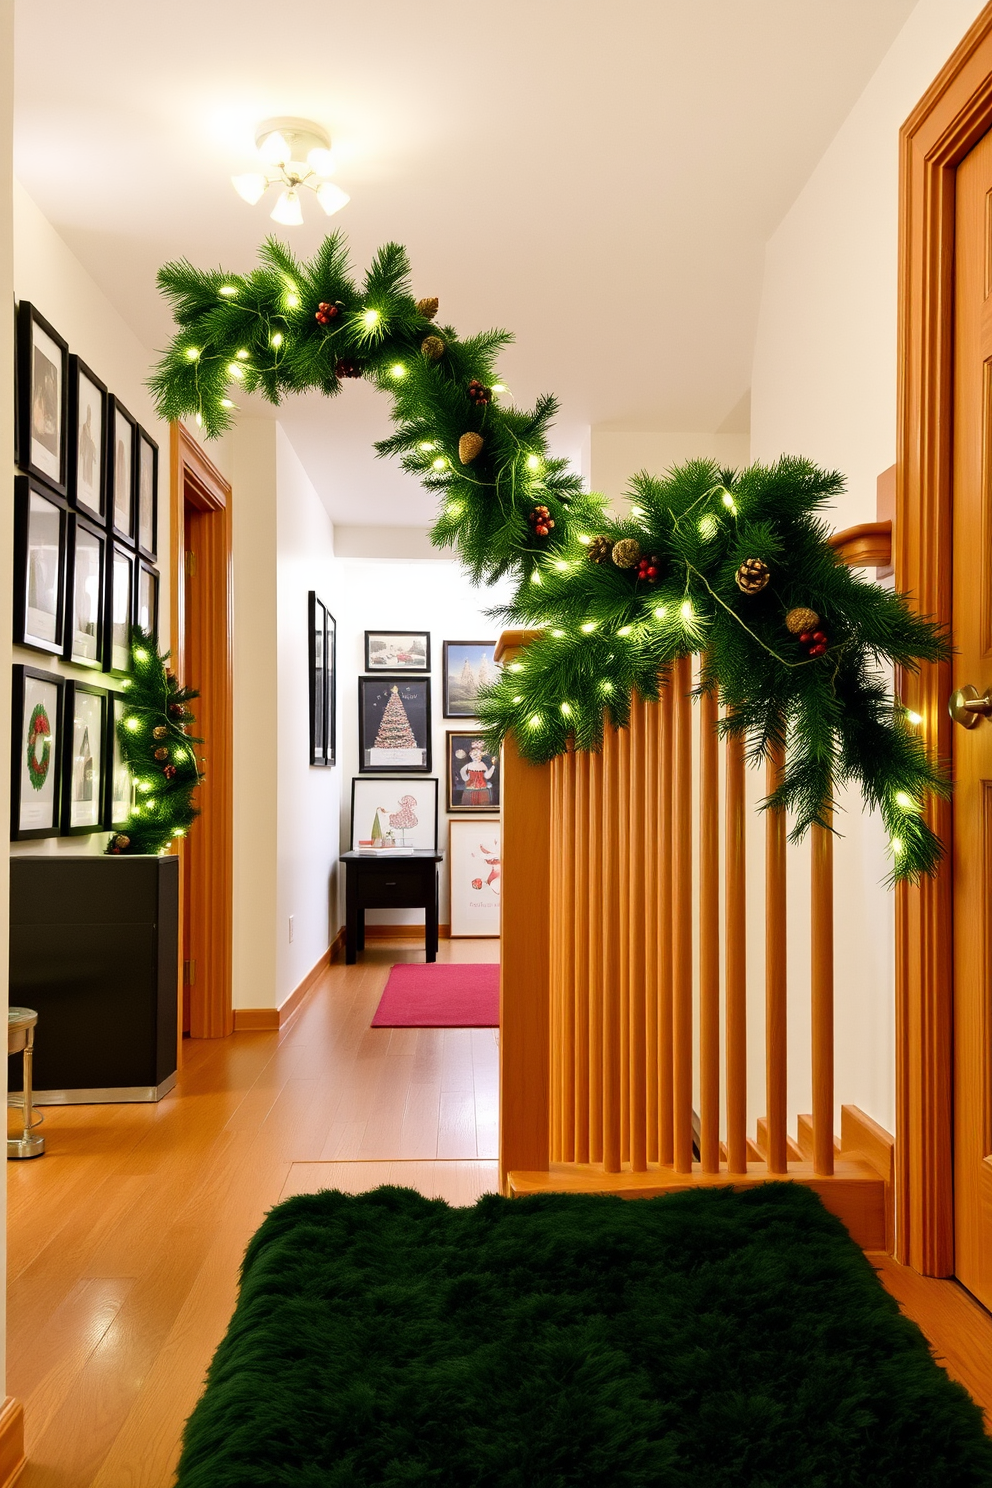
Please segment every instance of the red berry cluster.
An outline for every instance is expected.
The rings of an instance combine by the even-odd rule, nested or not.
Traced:
[[[171,780],[176,776],[177,772],[176,767],[170,764],[165,766],[163,769],[163,774],[165,778]]]
[[[468,385],[467,391],[470,401],[477,406],[486,406],[490,401],[492,393],[491,388],[483,384],[477,379],[473,378]]]
[[[810,657],[816,657],[821,655],[826,651],[828,644],[828,639],[825,633],[818,631],[800,633],[799,639],[800,643],[806,646]]]
[[[537,537],[546,537],[555,526],[555,522],[550,513],[549,509],[544,505],[539,505],[534,507],[529,516],[529,520]]]
[[[315,318],[319,324],[325,326],[329,324],[340,315],[340,307],[337,303],[320,302],[315,313]]]
[[[361,365],[353,359],[341,358],[335,364],[335,374],[337,378],[360,378],[362,375]]]
[[[658,580],[659,560],[656,555],[643,556],[639,561],[637,573],[637,580],[655,584]]]

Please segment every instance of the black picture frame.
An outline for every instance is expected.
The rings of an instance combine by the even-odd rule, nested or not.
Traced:
[[[114,675],[125,675],[131,671],[130,638],[133,624],[136,587],[135,572],[136,554],[118,541],[108,545],[105,620],[104,670]],[[126,646],[123,638],[126,634]]]
[[[313,767],[322,767],[327,765],[326,731],[328,720],[328,695],[326,665],[326,608],[312,589],[308,594],[308,661],[309,725],[309,764]]]
[[[336,698],[337,690],[336,619],[325,606],[325,640],[324,651],[327,673],[326,691],[327,703],[327,718],[325,731],[326,763],[329,768],[336,765],[336,735],[337,713]]]
[[[65,680],[60,676],[18,663],[12,667],[11,834],[12,840],[29,840],[60,835],[62,770],[61,765]],[[44,760],[44,779],[36,787],[29,760],[35,761],[36,770]],[[37,801],[25,794],[24,785],[39,792]],[[46,739],[47,748],[38,759],[38,741]],[[36,714],[40,706],[47,725],[47,732]],[[41,810],[25,810],[32,804]]]
[[[157,640],[159,632],[161,582],[159,571],[152,565],[139,558],[135,564],[135,590],[132,615],[135,623]]]
[[[461,687],[461,674],[457,683],[451,674],[461,666],[472,664],[469,655],[459,658],[457,654],[460,650],[466,653],[479,652],[486,654],[492,653],[492,659],[485,664],[493,674],[492,681],[498,675],[499,669],[495,661],[495,640],[478,641],[444,640],[443,645],[442,694],[443,718],[476,718],[477,688],[485,683],[478,679],[479,666],[474,671],[474,688],[470,698],[462,698],[459,694]]]
[[[126,694],[112,691],[108,696],[108,716],[107,723],[106,756],[104,769],[105,787],[104,817],[107,827],[112,830],[123,825],[128,819],[136,794],[135,780],[125,763],[119,742],[118,727],[124,716],[127,704]]]
[[[108,392],[106,386],[76,354],[69,354],[69,384],[68,497],[72,505],[95,521],[107,524],[107,474]],[[92,427],[94,400],[98,407],[99,427],[95,434]]]
[[[367,775],[352,778],[350,832],[351,850],[363,850],[371,839],[361,839],[359,832],[370,807],[372,811],[385,807],[386,819],[383,823],[384,828],[389,829],[388,808],[391,803],[383,794],[383,788],[393,793],[397,804],[402,804],[402,796],[409,793],[402,788],[408,786],[417,793],[417,806],[420,797],[425,795],[433,815],[432,832],[426,833],[431,839],[421,850],[437,851],[438,829],[438,781],[436,777],[410,776],[396,776],[379,781]],[[361,823],[356,817],[357,797],[359,790],[366,801]]]
[[[493,815],[499,813],[501,802],[501,760],[499,754],[493,755],[486,749],[478,730],[447,730],[445,744],[447,813],[462,815]],[[482,758],[480,762],[483,776],[489,775],[481,784],[473,786],[462,773],[471,767],[472,746],[477,743],[482,744]],[[470,794],[488,796],[488,799],[466,803],[462,798]]]
[[[364,642],[365,652],[365,671],[371,673],[389,674],[406,673],[429,673],[431,668],[430,631],[366,630]],[[406,651],[402,642],[412,642],[415,646],[408,654],[417,659],[407,664],[399,661],[397,653],[402,656]],[[374,659],[379,653],[378,644],[382,642],[389,659],[382,661]]]
[[[64,637],[63,655],[65,660],[76,665],[100,670],[103,666],[105,650],[104,639],[107,581],[107,531],[72,511],[68,516]],[[86,588],[91,597],[89,605],[79,599],[81,586]],[[97,554],[95,576],[92,555]],[[95,618],[92,611],[93,598],[96,604]]]
[[[360,677],[358,681],[359,699],[359,771],[363,774],[394,774],[427,773],[431,772],[432,740],[431,685],[430,676],[399,677],[392,675]],[[408,728],[414,739],[413,746],[386,745],[381,742],[384,722],[387,730]],[[386,721],[386,713],[395,694],[399,701],[398,712],[394,704],[390,710],[396,717]],[[381,756],[395,756],[394,761]]]
[[[13,596],[14,603],[13,636],[15,643],[55,655],[62,654],[64,645],[67,523],[68,511],[64,499],[32,476],[16,476],[15,481],[15,513]]]
[[[64,836],[88,835],[106,829],[107,800],[105,775],[107,751],[108,698],[105,689],[71,678],[66,684],[64,699],[64,720],[62,753],[61,832]],[[88,714],[81,721],[82,729],[77,750],[77,712]],[[98,724],[99,737],[95,746],[89,731]]]
[[[138,550],[148,561],[154,561],[157,555],[159,446],[139,424],[136,431],[135,452],[134,500],[135,512],[135,536]]]
[[[115,538],[133,545],[135,541],[136,505],[136,486],[137,422],[115,395],[109,394],[107,406],[108,431],[106,445],[106,498],[108,527]]]
[[[34,305],[27,301],[20,301],[17,314],[16,380],[17,392],[17,460],[21,469],[62,496],[67,494],[68,461],[68,344]]]

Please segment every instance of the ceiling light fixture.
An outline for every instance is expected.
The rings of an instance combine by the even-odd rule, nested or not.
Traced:
[[[266,166],[275,169],[232,176],[232,184],[240,196],[251,205],[256,205],[271,186],[280,185],[282,189],[270,214],[273,220],[287,226],[300,225],[304,220],[300,189],[312,190],[324,212],[329,216],[344,207],[351,199],[340,187],[325,178],[332,174],[335,164],[329,136],[321,126],[308,120],[291,117],[266,119],[257,129],[255,140],[260,157]]]

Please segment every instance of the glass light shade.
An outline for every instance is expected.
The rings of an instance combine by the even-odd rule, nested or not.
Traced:
[[[284,165],[290,160],[291,148],[289,143],[281,132],[277,130],[267,136],[259,147],[259,153],[262,159],[271,164]]]
[[[298,193],[293,189],[287,189],[281,193],[270,215],[273,220],[283,225],[301,225],[304,219]]]
[[[239,196],[251,205],[257,204],[267,188],[267,179],[262,173],[248,173],[231,177],[232,183]]]
[[[344,207],[350,200],[350,196],[334,183],[325,180],[316,190],[316,195],[319,202],[326,214],[330,215]]]
[[[335,168],[335,160],[331,148],[315,147],[307,153],[307,164],[318,176],[328,176],[332,174]]]

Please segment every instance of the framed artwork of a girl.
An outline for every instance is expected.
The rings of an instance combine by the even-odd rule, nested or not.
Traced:
[[[489,753],[483,739],[475,732],[447,731],[447,808],[449,812],[473,812],[481,814],[494,814],[500,810],[500,762],[498,757]]]

